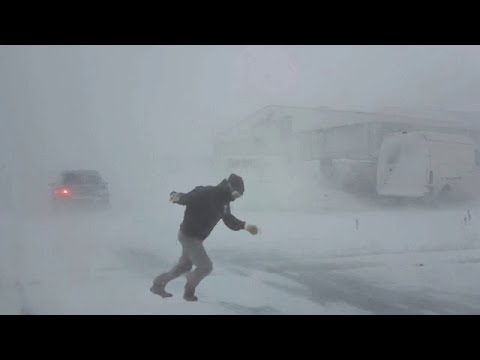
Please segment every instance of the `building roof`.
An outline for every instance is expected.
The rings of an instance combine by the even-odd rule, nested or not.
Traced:
[[[251,125],[260,125],[269,119],[276,119],[287,116],[291,117],[294,131],[304,131],[316,129],[325,129],[334,127],[375,122],[405,123],[441,127],[480,130],[480,112],[474,112],[447,111],[437,110],[431,110],[417,111],[397,109],[388,109],[381,111],[366,111],[342,110],[323,107],[317,108],[306,108],[270,105],[251,115],[250,120]]]
[[[224,139],[233,138],[250,137],[253,129],[266,126],[270,122],[288,117],[292,119],[292,130],[296,132],[330,129],[329,128],[374,122],[395,123],[413,124],[426,126],[443,127],[453,129],[480,131],[480,112],[471,112],[436,110],[417,110],[398,108],[386,108],[379,111],[363,111],[322,107],[313,108],[292,106],[274,105],[269,105],[256,111],[238,123],[226,132],[222,134]]]

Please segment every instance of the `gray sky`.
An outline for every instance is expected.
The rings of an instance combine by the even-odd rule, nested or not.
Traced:
[[[480,109],[476,101],[480,88],[480,48],[453,46],[177,46],[47,46],[21,47],[1,46],[0,51],[1,94],[12,102],[12,96],[29,109],[43,126],[47,122],[59,130],[57,124],[68,124],[78,131],[82,128],[78,122],[102,123],[146,135],[153,141],[167,134],[165,148],[177,143],[169,134],[174,131],[194,129],[209,132],[218,124],[236,120],[260,107],[270,104],[346,107],[415,106],[451,108]]]

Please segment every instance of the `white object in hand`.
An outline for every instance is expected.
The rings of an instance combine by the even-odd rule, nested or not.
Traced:
[[[175,203],[179,201],[181,196],[179,193],[174,192],[170,194],[170,198],[169,200],[170,202]]]
[[[258,232],[258,227],[255,225],[249,224],[245,224],[244,229],[253,235],[256,235]]]

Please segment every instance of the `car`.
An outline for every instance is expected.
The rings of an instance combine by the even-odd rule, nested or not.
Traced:
[[[98,171],[92,170],[71,170],[61,172],[58,179],[55,183],[50,184],[51,190],[51,198],[53,210],[57,211],[61,209],[74,208],[99,208],[104,209],[109,207],[110,201],[110,195],[107,182],[102,177]]]

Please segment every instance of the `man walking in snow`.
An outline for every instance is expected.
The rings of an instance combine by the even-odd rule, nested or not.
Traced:
[[[228,179],[224,179],[218,186],[199,186],[188,193],[171,192],[170,197],[170,202],[186,206],[183,222],[178,233],[178,239],[182,246],[182,254],[177,264],[170,271],[156,277],[151,288],[151,292],[165,298],[173,295],[165,291],[165,286],[172,280],[186,274],[187,281],[185,286],[184,297],[185,301],[197,301],[198,299],[195,295],[195,290],[201,280],[211,273],[213,268],[212,263],[203,246],[203,242],[209,235],[219,221],[223,220],[226,226],[235,231],[245,230],[254,235],[258,233],[258,228],[254,225],[247,224],[232,215],[230,209],[230,203],[243,195],[244,191],[243,179],[239,175],[231,174]],[[191,271],[194,264],[196,266],[195,270]]]

